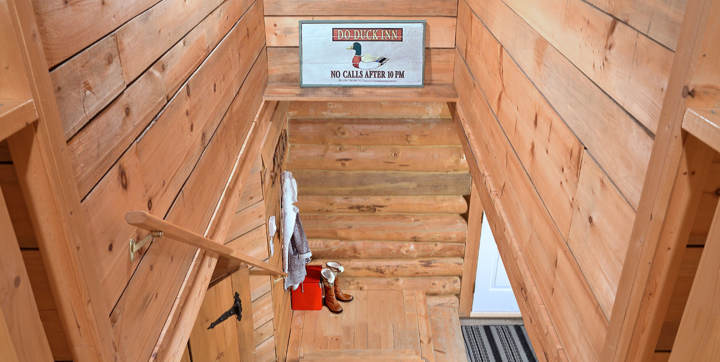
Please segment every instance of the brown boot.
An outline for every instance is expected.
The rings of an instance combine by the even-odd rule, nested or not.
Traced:
[[[327,267],[335,273],[336,279],[334,285],[334,290],[336,299],[342,302],[350,302],[355,298],[351,295],[343,292],[340,288],[338,279],[340,274],[344,271],[344,267],[340,263],[332,261],[326,263]]]
[[[323,268],[321,271],[325,296],[324,300],[326,305],[330,311],[337,314],[342,313],[343,309],[342,307],[336,298],[335,291],[335,274],[332,270]]]

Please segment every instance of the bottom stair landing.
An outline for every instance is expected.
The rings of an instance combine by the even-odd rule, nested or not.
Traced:
[[[366,361],[370,360],[399,361],[467,361],[458,316],[458,303],[456,297],[443,297],[427,296],[421,291],[380,289],[371,289],[358,291],[347,291],[355,296],[355,300],[349,303],[343,303],[344,312],[340,314],[333,314],[325,307],[319,311],[294,311],[287,357],[287,361]]]

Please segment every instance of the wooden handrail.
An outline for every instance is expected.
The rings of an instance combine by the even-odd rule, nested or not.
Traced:
[[[203,249],[203,250],[217,254],[222,258],[226,258],[232,261],[250,265],[266,271],[272,275],[287,275],[280,268],[256,258],[242,254],[232,248],[209,239],[195,233],[182,228],[150,214],[144,211],[130,211],[126,213],[125,218],[128,224],[150,231],[160,231],[168,238],[190,245]]]

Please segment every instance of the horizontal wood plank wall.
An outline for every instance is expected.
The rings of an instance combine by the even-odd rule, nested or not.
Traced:
[[[422,1],[422,2],[378,0],[360,2],[346,1],[304,1],[274,0],[265,2],[265,26],[268,51],[270,83],[299,85],[299,20],[426,20],[426,46],[428,50],[426,54],[425,80],[426,84],[452,84],[452,77],[455,53],[452,49],[455,47],[455,36],[457,5],[455,1],[443,0]]]
[[[438,295],[459,294],[467,226],[464,216],[468,208],[464,195],[470,194],[470,180],[467,163],[452,123],[444,106],[428,104],[365,104],[291,103],[289,133],[290,144],[288,166],[298,181],[300,216],[309,239],[315,264],[337,259],[347,267],[341,281],[345,287],[360,290],[383,288],[415,289]]]
[[[592,1],[598,8],[579,0],[540,5],[525,0],[461,0],[458,5],[455,76],[455,83],[459,96],[458,117],[467,138],[469,149],[477,160],[477,174],[499,220],[489,220],[494,231],[504,230],[507,237],[498,245],[515,287],[537,288],[539,300],[524,298],[520,305],[535,343],[552,359],[557,353],[571,360],[597,360],[603,347],[634,220],[673,54],[672,46],[679,31],[670,24],[658,24],[662,29],[637,28],[643,21],[637,10],[654,1]],[[656,4],[648,8],[658,13],[663,6],[675,7],[679,4]],[[512,263],[526,264],[531,273],[525,273]],[[543,322],[544,312],[550,318]]]
[[[77,185],[94,234],[92,245],[83,245],[97,263],[106,299],[96,302],[110,319],[118,346],[127,360],[148,359],[195,253],[195,249],[166,239],[161,239],[142,249],[132,263],[128,256],[128,239],[145,237],[146,232],[126,225],[123,216],[127,210],[144,210],[199,233],[205,230],[251,124],[262,102],[262,90],[267,80],[263,2],[250,0],[223,0],[201,1],[167,0],[136,1],[87,4],[68,3],[59,5],[35,0],[36,13],[67,141]]]

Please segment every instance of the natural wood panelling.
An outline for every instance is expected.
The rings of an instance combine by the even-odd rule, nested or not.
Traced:
[[[355,241],[331,239],[310,239],[309,244],[315,258],[326,259],[372,258],[385,259],[400,257],[410,258],[435,257],[463,257],[465,246],[462,242],[456,243],[434,242],[403,242],[381,241]]]
[[[449,214],[426,215],[353,215],[314,214],[302,214],[304,230],[309,238],[339,238],[347,240],[386,240],[430,242],[465,242],[467,225],[461,216]]]
[[[483,181],[476,184],[483,204],[484,211],[491,228],[504,264],[511,281],[513,291],[524,319],[526,330],[532,341],[535,354],[539,356],[545,356],[549,360],[556,360],[567,359],[565,350],[560,341],[556,330],[552,323],[548,310],[540,295],[534,276],[523,259],[521,250],[518,244],[515,230],[508,226],[504,210],[491,195],[495,191],[490,184],[479,153],[471,147],[471,142],[475,143],[476,136],[470,128],[462,104],[458,104],[454,118],[457,123],[459,133],[468,158],[474,160],[470,165],[474,179]],[[469,108],[469,116],[473,116],[474,112]]]
[[[340,171],[308,170],[301,170],[293,172],[298,182],[299,194],[304,195],[462,195],[469,194],[470,188],[470,176],[466,173],[418,173],[390,171],[381,173],[372,171],[354,171],[350,172]]]
[[[111,31],[155,4],[160,0],[114,0],[98,2],[73,2],[33,0],[33,5],[48,64],[51,67],[91,44]]]
[[[345,15],[358,16],[362,15],[389,16],[456,16],[457,2],[448,0],[429,0],[420,2],[407,0],[371,0],[360,2],[351,0],[329,1],[299,0],[267,0],[265,4],[265,15],[323,15],[327,16],[338,15]]]
[[[461,196],[338,196],[302,195],[296,205],[305,213],[346,213],[377,214],[422,213],[448,213],[463,214],[468,210],[467,201]]]
[[[238,140],[243,138],[260,105],[262,100],[255,90],[260,87],[266,73],[263,57],[259,58],[247,78],[235,100],[231,105],[224,120],[215,134],[171,208],[167,218],[171,222],[181,225],[197,232],[203,232],[213,213],[213,207],[197,207],[197,205],[214,205],[218,200],[231,170],[230,166],[237,156],[242,146]],[[140,356],[145,355],[150,351],[139,347],[152,348],[157,338],[149,338],[137,333],[139,326],[155,325],[162,324],[182,282],[194,254],[194,248],[178,244],[172,240],[160,239],[157,243],[153,243],[146,254],[111,315],[117,340],[129,343],[125,347],[134,346],[131,351]],[[200,86],[196,88],[201,95],[210,93],[212,88],[208,89]],[[163,139],[176,141],[176,146],[179,138],[166,133]],[[151,300],[145,305],[138,304],[137,300]],[[229,167],[218,168],[219,163]],[[149,316],[158,319],[151,322]],[[175,277],[168,281],[169,274]]]
[[[475,90],[466,67],[456,74],[456,84],[464,84],[469,91],[462,95],[460,105],[467,110],[464,126],[474,153],[483,160],[481,165],[486,171],[485,181],[494,203],[501,207],[507,227],[511,229],[515,237],[510,242],[518,244],[507,246],[499,244],[499,248],[516,247],[520,250],[520,262],[528,265],[538,289],[570,360],[596,360],[602,348],[607,328],[607,322],[575,260],[523,167],[521,162],[514,152],[498,121],[492,114],[485,98]]]
[[[246,85],[233,103],[233,97],[240,88],[262,46],[262,38],[254,37],[249,41],[245,39],[245,29],[257,26],[261,20],[258,10],[251,10],[243,25],[235,28],[207,61],[202,64],[198,70],[143,136],[126,151],[84,201],[99,240],[106,241],[89,246],[95,254],[102,271],[102,279],[107,289],[108,298],[106,308],[110,307],[118,296],[138,262],[131,263],[127,256],[127,239],[134,234],[135,229],[119,221],[126,210],[143,209],[155,214],[164,215],[169,209],[217,127],[226,111],[226,119],[237,117],[245,121],[234,121],[246,127],[255,115],[251,108],[239,109],[250,104],[258,104],[258,96],[253,88],[261,85],[265,75],[263,57],[256,62],[257,66],[249,77]],[[96,212],[107,208],[108,202],[115,205],[106,212]],[[246,130],[238,128],[238,134],[242,135]],[[220,94],[221,96],[207,97],[206,94]],[[228,69],[227,64],[236,64]],[[217,165],[223,160],[215,160]],[[209,207],[205,212],[213,212]],[[239,148],[242,144],[232,146]]]
[[[467,171],[467,165],[461,146],[422,147],[406,146],[316,145],[291,145],[289,167],[293,169],[354,170],[395,170],[418,171]]]
[[[672,52],[623,23],[618,21],[583,1],[550,0],[540,4],[530,0],[502,0],[520,16],[541,36],[553,46],[601,88],[652,132],[656,130],[662,101],[672,61]]]
[[[446,104],[438,102],[422,102],[412,101],[400,103],[394,102],[374,102],[291,102],[287,115],[294,120],[290,125],[299,124],[299,119],[323,119],[322,124],[332,119],[362,119],[369,120],[381,117],[383,125],[391,129],[389,120],[404,119],[450,119]],[[446,138],[441,138],[452,145],[456,140],[450,141]],[[295,132],[291,132],[289,136],[293,137]],[[368,142],[372,144],[382,144],[384,143]],[[436,137],[443,137],[436,134],[437,130],[435,130]],[[449,123],[447,129],[451,131]]]
[[[81,53],[66,62],[51,72],[57,103],[63,122],[65,137],[69,138],[88,122],[91,118],[107,105],[125,88],[126,84],[122,77],[122,67],[116,46],[117,42],[114,34],[102,39]]]
[[[460,276],[462,272],[463,258],[442,258],[400,259],[352,259],[337,259],[346,269],[342,276],[355,277],[385,277],[392,276],[403,277],[426,276]],[[316,259],[310,264],[324,264],[327,260]]]
[[[250,281],[251,297],[253,301],[254,301],[271,290],[270,277],[268,276],[256,275],[250,276]]]
[[[299,65],[299,52],[298,48],[292,48],[284,47],[282,48],[268,48],[269,70],[269,75],[268,82],[275,84],[299,84],[300,76],[298,69]],[[451,49],[427,49],[425,56],[424,80],[426,84],[447,84],[452,83],[452,77],[454,58],[455,52]]]
[[[582,148],[581,144],[572,132],[542,96],[478,19],[473,19],[471,41],[468,45],[467,64],[482,92],[489,101],[493,112],[500,122],[515,151],[527,170],[563,235],[567,236],[570,225],[572,199],[577,186]],[[456,67],[464,66],[462,59],[458,59]]]
[[[450,83],[427,83],[422,87],[414,87],[404,88],[401,93],[392,87],[301,87],[296,81],[291,83],[269,83],[265,89],[264,98],[269,101],[291,102],[295,101],[308,102],[331,102],[346,101],[350,99],[361,102],[387,101],[396,102],[457,102],[457,94],[454,86]]]
[[[176,91],[203,61],[236,22],[240,22],[239,27],[248,22],[248,18],[239,19],[248,6],[244,1],[234,0],[226,2],[216,10],[169,50],[145,72],[128,87],[95,118],[69,141],[69,145],[74,171],[81,194],[85,195],[106,172],[163,107],[169,101],[176,95]]]
[[[257,203],[238,212],[234,215],[228,234],[228,241],[239,237],[265,224],[265,206],[261,199]],[[264,228],[260,228],[264,236]]]
[[[271,320],[259,326],[254,330],[253,337],[254,342],[256,347],[264,342],[268,339],[273,337],[274,328],[273,321]]]
[[[577,191],[573,203],[573,217],[568,240],[568,245],[579,265],[606,317],[610,317],[629,241],[635,213],[628,203],[621,197],[614,186],[589,155],[584,154]]]
[[[297,47],[299,44],[299,20],[368,20],[368,17],[346,16],[309,16],[303,17],[285,16],[281,17],[275,16],[267,16],[265,20],[266,41],[268,47]],[[426,24],[425,35],[426,47],[431,48],[453,48],[455,45],[455,33],[456,21],[454,17],[419,17],[415,16],[407,17],[388,17],[380,16],[378,17],[372,17],[372,20],[425,20]]]
[[[123,69],[124,78],[127,83],[131,82],[168,49],[185,35],[188,31],[194,27],[223,1],[221,0],[190,1],[180,0],[163,0],[122,26],[116,33],[117,41],[117,46]],[[250,4],[251,0],[240,1],[246,6]]]
[[[276,346],[274,338],[269,338],[264,342],[257,346],[255,352],[256,361],[261,362],[272,362],[277,361]]]
[[[419,290],[431,295],[437,295],[460,294],[460,278],[456,277],[427,277],[394,277],[390,278],[386,277],[377,278],[373,277],[344,277],[339,280],[340,285],[349,290],[373,290],[382,289],[405,290]]]
[[[676,48],[684,13],[686,0],[591,0],[588,2],[594,5],[662,44],[667,47],[674,50]]]
[[[253,311],[251,315],[253,320],[253,325],[257,326],[261,326],[269,321],[273,319],[272,293],[267,293],[259,298],[253,302]]]
[[[485,27],[502,46],[506,52],[553,107],[594,158],[633,206],[637,206],[653,139],[621,106],[612,99],[569,60],[534,29],[500,0],[480,1],[471,0],[467,2],[474,13],[470,18],[474,22],[482,22]],[[456,89],[461,88],[456,81]]]
[[[299,120],[294,120],[290,124],[289,128],[290,144],[321,144],[330,145],[334,144],[351,145],[405,145],[409,146],[446,145],[452,145],[457,144],[457,136],[450,121],[441,119],[418,120],[412,119],[389,120],[383,119],[372,120],[358,119],[327,120],[320,114],[315,119]],[[382,127],[382,132],[378,131],[378,127]]]

